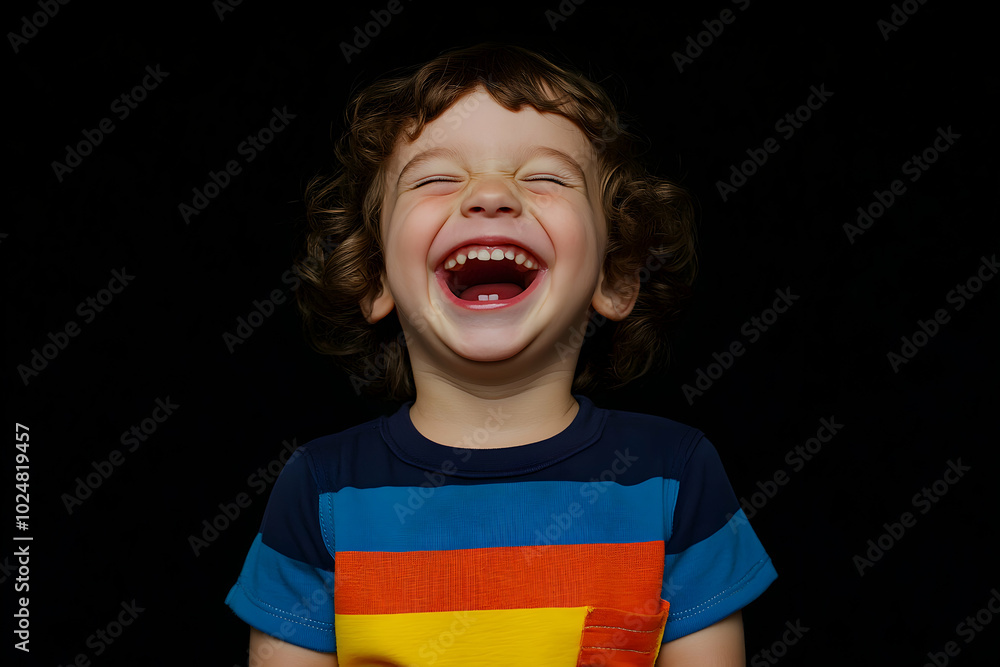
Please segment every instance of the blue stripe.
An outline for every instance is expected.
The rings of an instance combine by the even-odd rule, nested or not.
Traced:
[[[284,556],[262,542],[262,537],[259,532],[250,549],[238,581],[229,592],[226,602],[241,619],[265,633],[287,642],[322,652],[336,652],[333,597],[334,585],[333,573]]]
[[[664,490],[675,481],[655,478],[633,486],[623,486],[614,482],[517,482],[471,486],[346,488],[334,493],[323,494],[320,505],[324,514],[332,516],[336,531],[336,551],[380,551],[397,552],[562,544],[631,543],[664,540],[664,497],[673,495]]]
[[[677,554],[668,554],[665,558],[664,581],[662,597],[671,603],[663,642],[709,627],[756,599],[777,577],[777,573],[741,509],[728,522],[712,535]],[[706,592],[711,592],[711,597],[705,598]]]

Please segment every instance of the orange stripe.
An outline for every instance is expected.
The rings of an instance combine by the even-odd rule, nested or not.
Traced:
[[[611,664],[623,667],[652,667],[658,654],[669,610],[669,603],[661,600],[658,608],[652,604],[654,615],[603,608],[591,609],[585,619],[578,662],[578,666]]]
[[[336,580],[335,609],[337,614],[372,614],[591,606],[640,611],[659,608],[664,562],[663,541],[645,543],[552,545],[409,552],[338,552],[336,556]]]

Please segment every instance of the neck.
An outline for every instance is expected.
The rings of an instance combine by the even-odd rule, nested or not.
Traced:
[[[517,446],[540,441],[558,434],[571,424],[579,407],[571,392],[573,373],[564,369],[553,370],[507,383],[486,385],[462,383],[444,374],[413,369],[417,396],[410,410],[410,417],[416,429],[425,437],[434,442],[452,447],[485,449]]]

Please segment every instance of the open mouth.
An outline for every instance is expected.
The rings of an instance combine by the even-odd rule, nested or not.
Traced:
[[[536,279],[541,271],[540,262],[528,252],[514,245],[484,246],[473,245],[464,247],[452,253],[442,265],[445,284],[457,299],[474,303],[508,301],[525,293]]]

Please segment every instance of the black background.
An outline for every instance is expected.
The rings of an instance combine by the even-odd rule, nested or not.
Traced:
[[[7,288],[7,421],[30,426],[31,507],[30,534],[31,655],[11,650],[15,664],[70,664],[82,653],[95,664],[244,664],[248,628],[223,604],[260,522],[268,493],[249,477],[276,460],[285,442],[298,444],[395,410],[395,405],[358,396],[347,377],[305,344],[286,275],[300,239],[301,195],[307,178],[332,166],[331,148],[349,92],[396,68],[426,61],[448,48],[490,40],[513,41],[568,61],[611,90],[631,130],[648,139],[648,167],[685,185],[698,200],[700,269],[696,300],[675,336],[671,369],[617,391],[591,394],[598,406],[664,415],[705,430],[722,455],[737,495],[748,498],[780,470],[789,476],[751,519],[780,577],[744,614],[748,660],[758,665],[791,621],[810,630],[780,655],[783,665],[922,665],[954,640],[960,665],[995,665],[1000,654],[1000,618],[967,641],[956,626],[983,608],[1000,583],[995,546],[996,320],[1000,280],[989,281],[960,311],[946,297],[998,252],[995,53],[987,15],[930,0],[885,38],[877,23],[894,12],[891,3],[869,3],[863,11],[832,4],[699,2],[648,10],[638,3],[586,1],[552,27],[545,10],[560,11],[554,1],[479,5],[410,2],[348,63],[341,49],[385,2],[326,8],[246,1],[221,16],[211,2],[178,6],[69,3],[15,51],[7,45],[15,76],[7,92],[10,187],[0,250]],[[186,224],[178,208],[233,158],[244,170]],[[852,244],[843,227],[897,178],[907,190]],[[781,148],[724,202],[716,185],[771,136]],[[289,299],[231,353],[222,338],[276,289]],[[951,319],[896,373],[886,358],[942,307]],[[81,331],[26,385],[17,369],[72,319]],[[60,182],[51,166],[107,116],[116,127]],[[917,520],[861,577],[853,560],[908,510]],[[681,390],[737,339],[747,351],[690,403]],[[239,144],[285,107],[295,117],[250,164],[238,152]],[[784,456],[816,433],[822,417],[844,424],[832,441],[796,472]],[[777,289],[789,289],[799,300],[752,344],[740,329],[772,304]],[[158,65],[168,75],[126,119],[118,119],[110,105]],[[87,324],[76,308],[123,268],[135,279]],[[672,58],[728,7],[737,17],[680,72]],[[125,461],[69,513],[63,498],[117,448]],[[180,407],[130,453],[119,438],[168,398]],[[252,502],[196,555],[189,541],[242,492]],[[960,136],[915,183],[902,164],[932,145],[940,127]],[[970,469],[924,515],[911,500],[959,460]],[[812,85],[833,93],[789,139],[774,124],[806,102]],[[93,639],[132,600],[145,611],[98,656]],[[39,5],[17,1],[5,11],[4,32],[20,31]],[[3,584],[11,601],[16,574],[13,540],[3,553]],[[3,635],[13,644],[10,602]]]

